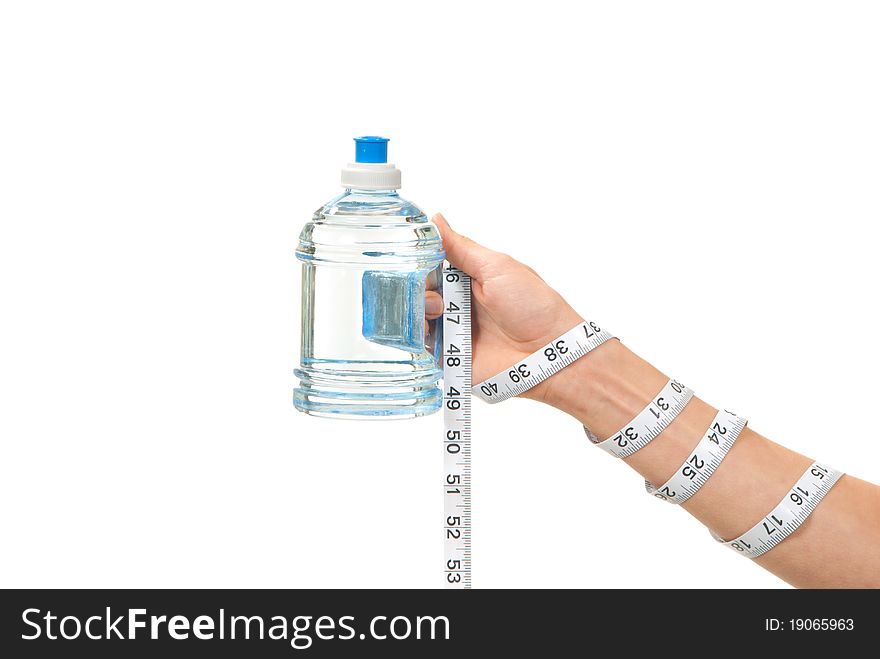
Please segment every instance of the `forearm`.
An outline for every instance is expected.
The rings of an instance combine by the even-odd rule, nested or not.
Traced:
[[[843,476],[799,529],[774,549],[756,559],[757,563],[798,587],[880,587],[880,488],[850,476]],[[777,444],[746,427],[710,480],[681,506],[724,539],[733,538],[751,527],[775,507],[813,460]],[[578,419],[602,440],[612,435],[637,415],[665,384],[669,378],[614,339],[546,381],[532,395]],[[719,411],[695,396],[678,416],[654,441],[624,460],[651,483],[662,484],[682,465]]]

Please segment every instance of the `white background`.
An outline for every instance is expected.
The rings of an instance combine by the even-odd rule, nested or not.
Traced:
[[[0,586],[433,587],[441,585],[441,417],[382,423],[327,421],[296,413],[290,401],[298,355],[299,267],[293,255],[299,230],[314,209],[338,192],[339,168],[352,158],[355,134],[388,135],[392,160],[403,170],[404,194],[476,239],[528,261],[582,313],[607,325],[631,347],[713,403],[745,414],[756,431],[863,478],[880,482],[880,446],[874,420],[878,394],[877,224],[880,219],[880,49],[878,12],[874,3],[762,2],[464,3],[296,2],[4,3],[0,15],[0,496]],[[637,474],[588,445],[577,422],[528,400],[475,406],[475,586],[480,587],[777,587],[785,584],[716,544],[688,514],[647,497]]]

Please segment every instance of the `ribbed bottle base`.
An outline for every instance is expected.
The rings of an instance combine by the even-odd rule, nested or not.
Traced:
[[[296,369],[295,373],[300,379],[300,386],[294,389],[293,402],[296,409],[311,415],[338,418],[402,419],[428,415],[438,410],[442,403],[442,393],[438,385],[440,371],[431,371],[417,376],[402,377],[390,374],[374,375],[358,374],[341,377],[336,374],[321,373],[312,369]]]

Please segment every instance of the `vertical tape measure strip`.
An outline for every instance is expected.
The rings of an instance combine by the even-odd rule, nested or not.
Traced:
[[[717,413],[710,426],[692,453],[671,478],[657,489],[646,479],[645,486],[647,491],[656,497],[674,504],[681,504],[694,495],[713,474],[747,424],[747,420],[729,411],[723,410]]]
[[[474,386],[472,393],[488,403],[497,403],[523,393],[564,368],[614,336],[602,329],[594,322],[584,321],[505,371]]]
[[[712,532],[714,538],[732,549],[750,558],[755,558],[771,550],[799,528],[843,474],[835,469],[814,462],[804,473],[773,511],[745,533],[730,541],[725,541]]]
[[[445,571],[447,588],[471,588],[471,425],[470,393],[490,403],[502,402],[527,390],[556,373],[613,337],[594,322],[584,321],[507,370],[472,387],[471,304],[471,281],[468,275],[450,264],[443,269],[444,314],[443,318],[444,418],[444,460],[445,474],[444,491]]]
[[[677,416],[684,408],[693,396],[693,390],[674,380],[670,379],[660,392],[652,400],[630,423],[604,441],[600,441],[588,428],[584,427],[585,432],[590,440],[600,448],[619,458],[628,457],[642,448],[659,435]]]
[[[456,589],[471,588],[471,405],[472,361],[471,326],[471,280],[467,274],[448,264],[443,269],[443,340],[444,492],[444,570],[446,587]]]

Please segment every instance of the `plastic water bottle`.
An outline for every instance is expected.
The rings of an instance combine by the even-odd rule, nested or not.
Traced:
[[[424,315],[426,290],[440,291],[440,270],[444,256],[439,232],[418,207],[398,195],[402,173],[387,161],[387,138],[378,137],[356,137],[356,160],[341,171],[344,193],[320,208],[302,230],[296,257],[302,261],[302,332],[300,368],[294,370],[301,383],[294,391],[294,404],[298,410],[321,416],[406,418],[432,413],[441,406],[439,355],[441,324],[438,320],[427,322]]]

